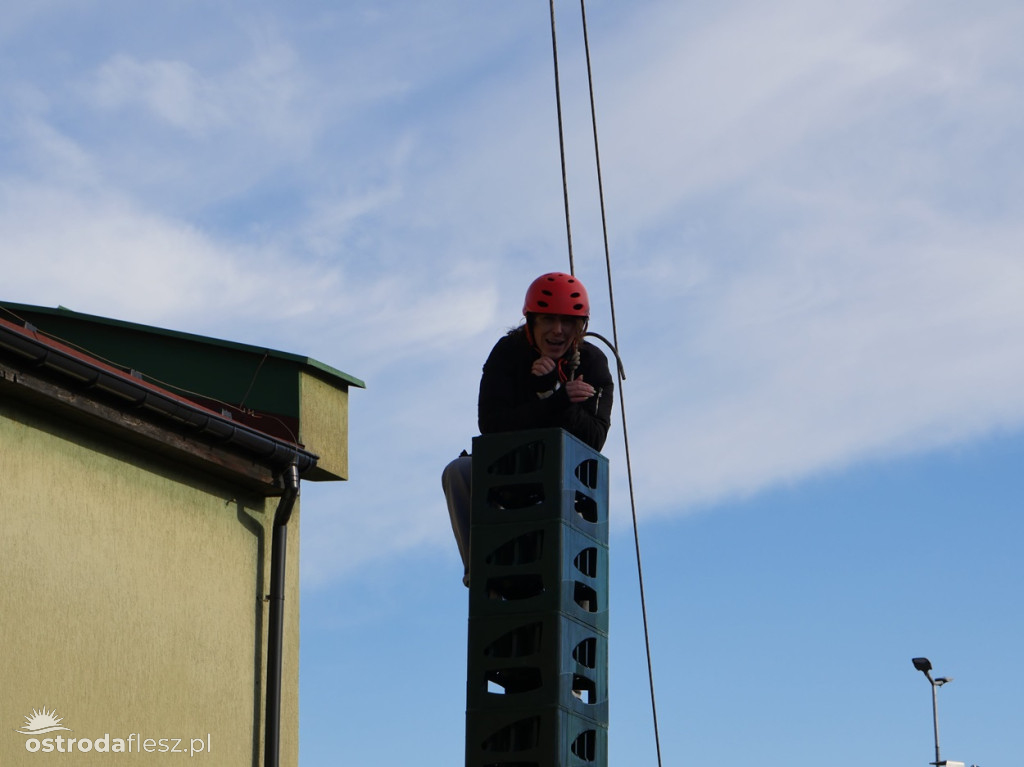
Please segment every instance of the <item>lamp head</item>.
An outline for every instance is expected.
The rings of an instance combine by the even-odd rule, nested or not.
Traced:
[[[932,670],[932,665],[928,658],[920,657],[911,659],[916,670],[926,673]]]

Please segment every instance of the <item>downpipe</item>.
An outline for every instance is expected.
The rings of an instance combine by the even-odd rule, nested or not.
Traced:
[[[265,724],[265,746],[264,767],[279,767],[281,708],[285,578],[287,543],[287,526],[299,493],[299,473],[297,465],[293,463],[283,473],[284,490],[275,513],[272,537],[269,603],[269,621],[267,667],[267,682]]]

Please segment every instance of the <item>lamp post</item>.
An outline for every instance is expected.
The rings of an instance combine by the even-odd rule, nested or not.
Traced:
[[[940,753],[938,720],[937,715],[937,697],[936,692],[937,688],[951,681],[953,677],[940,677],[933,679],[931,675],[932,665],[929,659],[921,657],[911,659],[913,664],[916,669],[924,673],[931,686],[932,696],[933,721],[935,745],[935,762],[929,763],[938,767],[946,767],[947,763],[941,760]]]

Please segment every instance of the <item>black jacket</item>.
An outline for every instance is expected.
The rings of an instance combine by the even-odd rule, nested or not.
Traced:
[[[598,391],[595,396],[582,403],[571,403],[555,372],[539,378],[531,373],[531,365],[541,354],[527,341],[524,329],[519,328],[500,339],[494,347],[483,367],[478,403],[478,423],[481,434],[538,428],[561,427],[598,451],[603,447],[610,425],[614,386],[606,358],[602,351],[588,342],[582,342],[580,349],[580,364],[574,375],[591,384]],[[537,394],[553,391],[543,398]]]

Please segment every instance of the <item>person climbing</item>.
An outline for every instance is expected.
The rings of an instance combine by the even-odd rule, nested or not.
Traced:
[[[610,427],[614,385],[606,357],[601,350],[583,339],[591,311],[585,286],[574,276],[558,271],[539,276],[531,283],[526,293],[523,309],[524,321],[497,341],[483,366],[478,399],[478,424],[481,434],[540,428],[560,427],[598,451],[603,447]],[[441,475],[453,531],[464,566],[463,584],[469,586],[469,560],[472,458],[465,452],[447,465]]]

